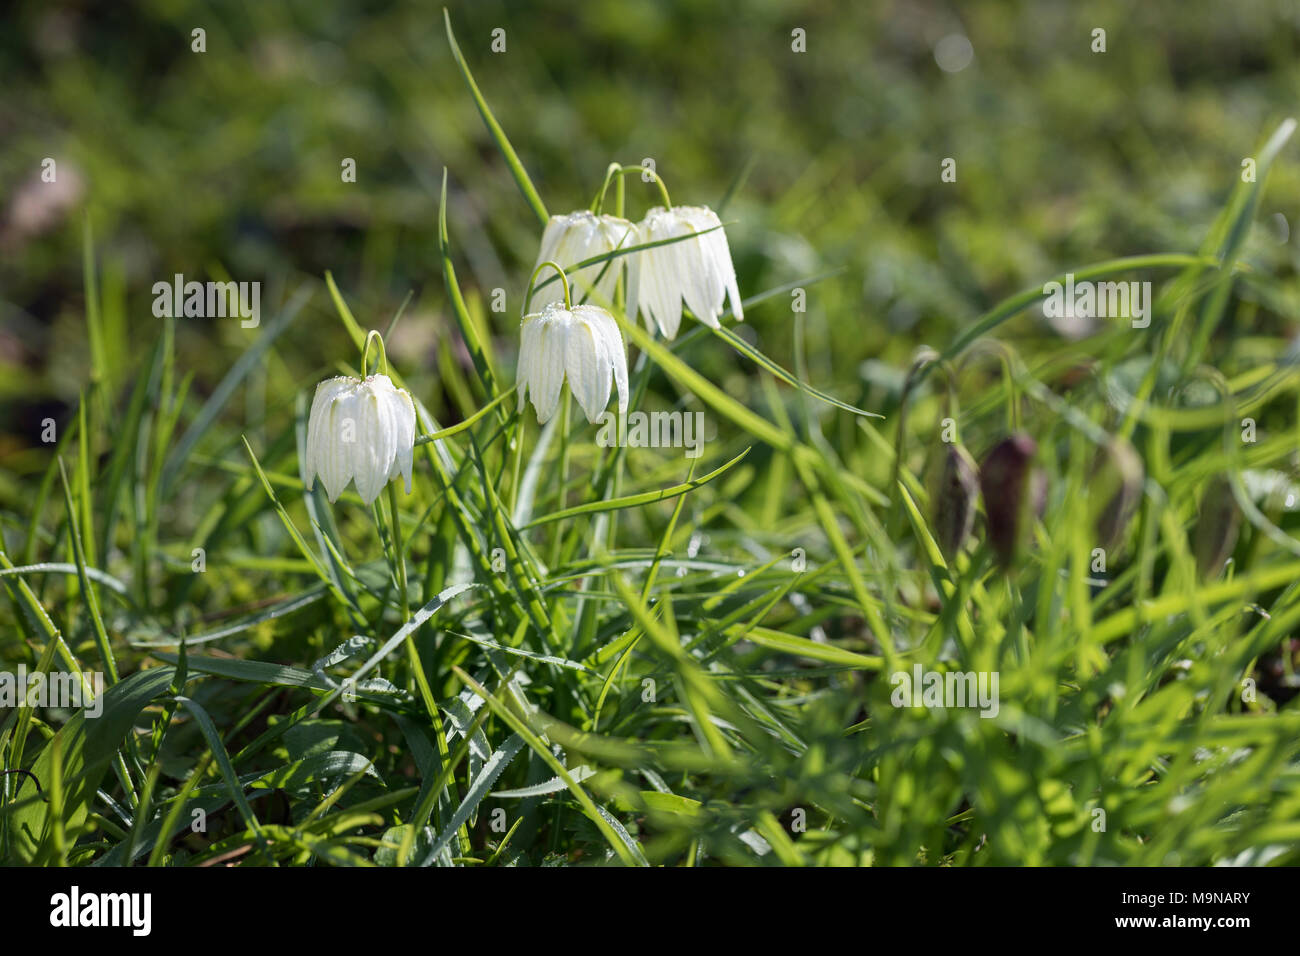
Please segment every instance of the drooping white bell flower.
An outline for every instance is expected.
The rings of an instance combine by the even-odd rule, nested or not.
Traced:
[[[312,490],[316,476],[320,477],[330,501],[334,502],[350,482],[354,480],[357,493],[367,505],[372,504],[389,481],[399,476],[404,477],[406,494],[410,494],[416,417],[411,396],[405,390],[396,388],[387,375],[373,374],[364,379],[346,376],[327,379],[317,386],[308,421],[304,471],[307,489]]]
[[[592,305],[579,305],[569,309],[560,304],[553,303],[523,318],[517,376],[517,389],[521,407],[526,393],[530,396],[540,424],[546,424],[557,410],[562,387],[565,380],[589,422],[596,423],[610,400],[611,381],[617,385],[619,414],[625,416],[628,402],[628,376],[624,343],[616,321],[605,309]]]
[[[575,298],[590,295],[594,286],[596,304],[613,301],[616,283],[631,256],[620,256],[574,271],[573,266],[586,259],[637,244],[637,229],[631,222],[611,215],[597,215],[585,209],[568,214],[552,216],[545,227],[537,261],[538,266],[549,260],[561,266],[575,286]],[[531,307],[541,308],[549,304],[564,302],[561,285],[557,280],[533,292]]]
[[[699,233],[697,237],[642,250],[632,255],[634,261],[629,265],[628,298],[629,315],[638,310],[647,326],[653,329],[652,320],[666,339],[674,339],[680,326],[683,301],[700,321],[717,329],[725,297],[729,297],[733,314],[738,321],[743,321],[743,309],[727,239],[717,214],[707,207],[675,206],[669,209],[658,207],[651,209],[637,226],[639,243],[646,243]]]

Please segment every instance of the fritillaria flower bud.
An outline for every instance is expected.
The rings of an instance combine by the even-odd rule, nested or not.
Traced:
[[[945,556],[950,559],[957,554],[973,530],[976,503],[980,489],[977,467],[968,452],[959,444],[946,444],[931,494],[932,508],[932,523],[936,540]]]
[[[1041,516],[1046,502],[1046,475],[1033,464],[1038,450],[1036,443],[1025,434],[1015,434],[1001,441],[987,454],[980,467],[980,483],[987,521],[990,544],[1002,567],[1007,568],[1016,560],[1028,537],[1034,515]]]

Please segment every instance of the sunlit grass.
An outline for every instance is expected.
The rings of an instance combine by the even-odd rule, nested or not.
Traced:
[[[0,759],[37,777],[3,776],[0,856],[12,862],[195,865],[207,863],[353,865],[1247,864],[1300,862],[1300,715],[1294,702],[1300,563],[1291,480],[1300,379],[1279,335],[1237,330],[1234,310],[1281,287],[1242,256],[1270,165],[1290,133],[1285,126],[1258,152],[1259,178],[1235,189],[1203,245],[1075,266],[1076,279],[1149,279],[1158,291],[1149,328],[1111,319],[1079,342],[1019,340],[1009,324],[1042,304],[1041,282],[994,305],[949,340],[937,341],[878,407],[866,407],[861,385],[813,380],[800,314],[787,311],[792,289],[815,289],[821,273],[746,298],[796,336],[793,369],[760,352],[728,317],[717,333],[692,322],[673,342],[654,337],[613,303],[629,352],[633,401],[705,410],[715,432],[697,463],[670,449],[601,448],[581,415],[538,424],[511,398],[513,360],[478,295],[457,274],[460,252],[444,174],[437,216],[445,300],[468,362],[445,369],[461,408],[440,422],[394,360],[393,383],[412,390],[418,412],[415,491],[364,504],[350,491],[332,504],[301,475],[312,376],[280,378],[293,364],[278,336],[303,320],[337,322],[359,353],[371,328],[387,331],[395,316],[358,317],[332,274],[287,290],[224,379],[199,395],[177,359],[172,319],[113,390],[92,234],[85,233],[86,336],[93,346],[76,417],[59,431],[22,528],[7,528],[0,655],[36,671],[102,671],[110,683],[99,718],[20,706],[0,721]],[[973,538],[954,551],[934,531],[945,418],[976,461],[1013,431],[1033,437],[1049,492],[1009,568],[992,551],[984,506]],[[997,673],[998,711],[893,706],[893,673],[923,671]],[[1096,477],[1110,441],[1129,441],[1144,465],[1134,508],[1099,558],[1099,518],[1115,489]],[[458,65],[523,198],[519,215],[545,221],[547,207],[452,41]],[[248,429],[230,404],[264,374],[272,415]],[[707,370],[728,365],[744,378],[742,394]]]

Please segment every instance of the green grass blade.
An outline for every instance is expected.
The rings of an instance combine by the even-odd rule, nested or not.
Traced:
[[[532,183],[517,154],[489,108],[474,79],[455,38],[448,11],[444,8],[444,19],[446,34],[453,56],[488,130],[510,169],[517,185],[542,226],[546,224],[549,217],[545,206]]]

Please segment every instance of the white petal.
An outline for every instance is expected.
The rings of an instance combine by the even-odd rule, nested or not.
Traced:
[[[694,315],[706,323],[716,324],[712,300],[711,263],[702,237],[697,237],[679,243],[672,247],[679,250],[679,260],[681,295]],[[676,233],[680,235],[698,233],[696,218],[691,207],[673,207],[677,225]]]
[[[628,376],[626,351],[620,329],[613,316],[602,310],[600,316],[593,318],[591,326],[595,334],[600,351],[604,353],[604,361],[610,365],[618,394],[619,415],[626,415],[628,400]]]
[[[386,375],[375,375],[372,384],[376,400],[377,425],[376,438],[373,447],[377,455],[375,480],[379,483],[379,492],[394,476],[398,458],[401,453],[402,431],[399,415],[403,410],[399,391]]]
[[[397,429],[397,452],[389,476],[390,480],[400,475],[404,480],[405,493],[409,495],[412,490],[413,457],[416,422],[416,414],[412,398],[405,389],[396,390],[393,408]]]
[[[701,234],[699,240],[700,270],[698,276],[702,311],[695,314],[712,327],[718,327],[718,318],[721,313],[727,286],[727,275],[731,270],[729,254],[726,250],[725,234],[720,227],[720,222],[716,214],[706,207],[687,207],[684,211],[684,216],[694,231]]]
[[[721,309],[724,291],[730,300],[732,313],[737,321],[743,321],[743,307],[737,284],[736,275],[725,230],[720,227],[702,237],[712,261],[711,271],[720,285],[716,306]],[[700,227],[720,226],[720,221],[715,213],[706,207],[701,207],[699,221]]]
[[[517,391],[520,409],[524,404],[526,394],[535,393],[535,386],[538,364],[537,357],[540,351],[540,315],[535,313],[525,317],[521,322],[520,339],[520,346],[517,365]]]
[[[689,258],[684,268],[682,293],[687,305],[697,319],[714,328],[718,327],[718,310],[722,297],[722,289],[713,272],[711,260],[707,254],[700,238],[681,243],[683,249],[689,248]]]
[[[550,306],[541,313],[524,320],[536,323],[536,342],[533,351],[529,390],[539,424],[547,423],[557,410],[565,369],[564,362],[565,330],[572,317],[570,312],[558,306]]]
[[[408,494],[410,482],[409,476],[414,440],[413,404],[405,391],[397,389],[386,376],[376,376],[377,384],[376,390],[379,398],[380,428],[385,437],[383,460],[384,469],[383,478],[385,483],[400,475],[405,474]],[[401,470],[404,463],[406,471]]]
[[[308,418],[307,433],[302,461],[299,466],[307,491],[313,490],[317,469],[316,461],[318,449],[322,443],[322,417],[321,386],[318,384]]]
[[[599,248],[592,249],[588,254],[596,255],[614,251],[627,246],[637,245],[638,240],[636,227],[628,221],[611,216],[602,216],[599,228],[600,234]],[[627,267],[628,255],[613,258],[597,267],[591,267],[594,276],[604,273],[595,287],[595,293],[590,297],[600,306],[612,306],[619,276]]]
[[[563,241],[568,230],[571,216],[557,216],[551,216],[544,230],[538,255],[534,267],[534,272],[544,261],[558,261]],[[548,285],[534,290],[528,308],[540,309],[551,302],[563,302],[562,284],[556,279]],[[554,276],[550,271],[545,271],[537,277],[539,284]]]
[[[380,490],[393,476],[394,466],[400,451],[399,424],[397,415],[400,401],[397,390],[387,376],[378,375],[372,377],[371,385],[376,400],[377,426],[374,445],[377,456],[376,466],[377,478],[381,483]]]
[[[572,302],[577,303],[589,296],[597,277],[601,272],[601,267],[593,264],[575,272],[576,265],[585,259],[608,252],[600,225],[593,213],[573,213],[571,228],[565,238],[564,249],[559,264],[565,269],[570,281]]]
[[[323,430],[318,453],[318,462],[319,472],[329,500],[335,502],[350,478],[341,431],[347,397],[335,395],[323,413]]]
[[[647,328],[653,331],[659,322],[655,315],[655,278],[660,267],[658,256],[659,251],[659,247],[641,250],[636,256],[635,275],[629,277],[629,293],[628,306],[633,318],[639,313]],[[663,239],[653,208],[637,226],[643,244]]]
[[[551,216],[545,228],[539,249],[538,262],[544,261],[553,258],[554,252],[564,231],[566,216]]]
[[[305,459],[302,465],[303,476],[307,490],[311,490],[321,467],[323,449],[329,440],[326,416],[333,399],[351,380],[346,377],[336,377],[320,382],[316,388],[308,418],[307,436],[305,443]]]
[[[356,440],[350,444],[352,472],[357,492],[366,505],[372,504],[384,486],[387,475],[387,459],[392,442],[380,425],[379,398],[373,387],[362,387],[353,401],[353,409],[356,416]]]
[[[689,269],[683,247],[684,243],[679,242],[656,249],[657,261],[652,289],[654,295],[653,304],[656,320],[663,335],[670,340],[675,338],[679,330],[682,316],[683,283]]]
[[[578,262],[613,251],[621,244],[635,244],[635,227],[627,220],[607,215],[597,216],[588,210],[580,210],[569,214],[551,217],[545,229],[534,270],[547,260],[556,262],[565,270],[570,283],[571,299],[575,304],[589,298],[601,303],[611,302],[620,272],[626,265],[623,256],[575,271]],[[528,307],[539,312],[549,304],[563,304],[563,285],[550,273],[544,271],[538,278],[538,282],[548,284],[535,290]]]
[[[611,385],[612,361],[605,348],[606,340],[596,326],[607,314],[600,307],[585,305],[573,309],[574,320],[568,327],[566,336],[565,363],[569,387],[590,423],[595,423],[608,403]]]
[[[684,270],[679,250],[686,243],[678,242],[643,250],[637,306],[648,326],[657,325],[662,335],[669,339],[675,338],[681,319],[681,276]],[[648,213],[641,227],[642,239],[647,242],[674,238],[682,233],[672,212],[656,207]]]
[[[329,449],[330,469],[335,489],[330,500],[338,496],[355,477],[356,457],[354,451],[360,439],[358,399],[360,385],[337,397],[332,407],[331,422],[334,439]]]

